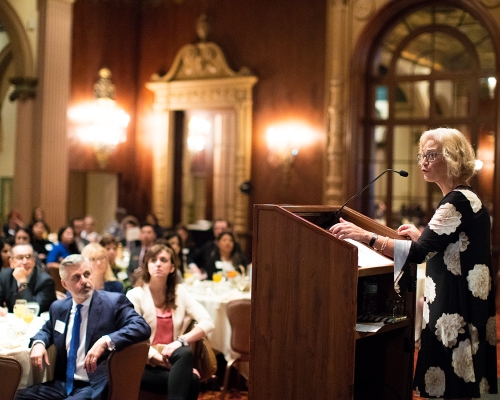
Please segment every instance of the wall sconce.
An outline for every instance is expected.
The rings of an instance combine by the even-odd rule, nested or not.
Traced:
[[[484,162],[482,160],[478,159],[476,159],[475,162],[475,168],[473,168],[477,171],[479,171],[483,168]]]
[[[115,92],[115,85],[110,82],[111,73],[109,69],[104,68],[99,71],[99,79],[94,86],[94,100],[90,102],[78,105],[69,109],[68,116],[73,125],[74,134],[84,143],[90,144],[94,151],[100,169],[105,169],[110,155],[117,145],[126,141],[126,132],[130,119],[129,115],[116,105],[114,98]]]
[[[273,165],[280,165],[282,166],[286,181],[288,182],[290,171],[294,161],[298,154],[301,147],[310,142],[314,136],[310,129],[300,124],[288,123],[271,127],[267,130],[266,139],[269,151],[269,162]]]

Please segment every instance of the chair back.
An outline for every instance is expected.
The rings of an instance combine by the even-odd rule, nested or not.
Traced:
[[[2,389],[0,391],[0,400],[13,400],[16,394],[18,386],[20,382],[22,374],[22,368],[20,363],[16,359],[6,356],[0,356],[0,375],[2,383],[1,385]]]
[[[232,350],[240,354],[240,360],[248,360],[250,351],[250,328],[251,306],[251,299],[242,299],[240,300],[234,300],[227,303],[226,310],[232,331],[231,338],[231,346]]]
[[[108,385],[108,400],[133,400],[138,399],[141,380],[146,363],[148,359],[149,341],[144,341],[130,345],[119,351],[113,351],[108,358],[107,363]]]
[[[50,262],[52,263],[47,263],[46,268],[47,273],[50,275],[54,282],[56,291],[63,292],[61,293],[66,293],[66,289],[62,286],[61,280],[59,272],[59,265],[61,264],[54,262]]]

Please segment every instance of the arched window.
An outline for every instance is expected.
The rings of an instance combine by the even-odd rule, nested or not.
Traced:
[[[416,159],[420,134],[425,130],[442,126],[457,128],[467,136],[476,151],[480,170],[472,183],[485,204],[492,207],[495,136],[497,129],[497,119],[496,56],[492,40],[487,30],[476,17],[467,11],[456,7],[436,4],[414,9],[395,20],[373,44],[366,77],[367,89],[367,106],[364,123],[365,143],[362,166],[366,176],[375,177],[387,168],[409,171],[409,178],[402,178],[395,174],[389,174],[375,183],[370,198],[370,210],[366,211],[393,228],[407,221],[425,225],[443,194],[435,184],[425,184]]]

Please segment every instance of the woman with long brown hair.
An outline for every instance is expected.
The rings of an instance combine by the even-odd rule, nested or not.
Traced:
[[[144,372],[141,384],[143,390],[168,395],[169,400],[196,400],[199,392],[199,380],[193,370],[194,360],[189,344],[203,338],[215,328],[210,316],[203,306],[192,297],[182,284],[178,284],[176,258],[172,249],[166,245],[155,244],[147,252],[142,265],[143,284],[128,291],[127,296],[134,305],[135,309],[150,324],[151,330],[149,360]],[[187,316],[196,322],[192,330],[187,333],[182,334]]]

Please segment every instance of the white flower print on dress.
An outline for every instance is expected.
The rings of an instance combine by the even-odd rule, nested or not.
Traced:
[[[456,189],[456,191],[461,192],[469,201],[471,205],[471,207],[474,213],[477,213],[482,207],[482,205],[481,201],[475,193],[470,190],[464,190]]]
[[[460,225],[462,216],[461,213],[457,211],[454,205],[449,203],[445,203],[437,209],[428,225],[430,229],[439,235],[444,234],[449,234],[455,232],[458,226]]]
[[[435,333],[437,337],[443,344],[445,346],[452,348],[457,342],[457,338],[459,333],[464,333],[465,331],[463,328],[466,324],[463,317],[456,313],[450,314],[443,313],[441,317],[436,321],[436,329]]]
[[[441,368],[437,367],[430,367],[425,374],[425,391],[431,396],[440,397],[444,395],[445,389],[445,376],[444,372]]]
[[[457,348],[453,349],[452,360],[452,364],[454,371],[459,377],[463,378],[465,382],[475,382],[475,377],[472,358],[471,345],[469,339],[465,339],[467,340],[460,342]]]
[[[422,330],[423,329],[425,329],[427,324],[429,321],[429,307],[427,302],[424,302],[423,309]]]
[[[496,317],[494,316],[488,319],[486,326],[486,339],[488,343],[492,346],[496,345],[497,338],[496,331]]]
[[[476,327],[473,324],[469,324],[469,329],[471,340],[472,355],[476,354],[479,347],[479,340],[478,331]]]
[[[486,378],[484,377],[483,377],[480,382],[480,386],[479,384],[480,389],[480,393],[483,394],[488,394],[490,389],[490,387]]]
[[[461,275],[460,253],[466,250],[469,243],[468,238],[464,232],[459,233],[459,240],[455,243],[450,243],[446,249],[444,253],[444,262],[447,266],[447,269],[455,275]]]
[[[467,278],[469,290],[472,292],[473,296],[478,297],[483,300],[486,300],[491,289],[491,279],[488,267],[483,264],[476,264],[473,270],[470,270]]]
[[[425,299],[430,303],[431,303],[435,300],[436,294],[436,290],[435,292],[436,285],[431,277],[427,276],[425,278],[424,295]]]

